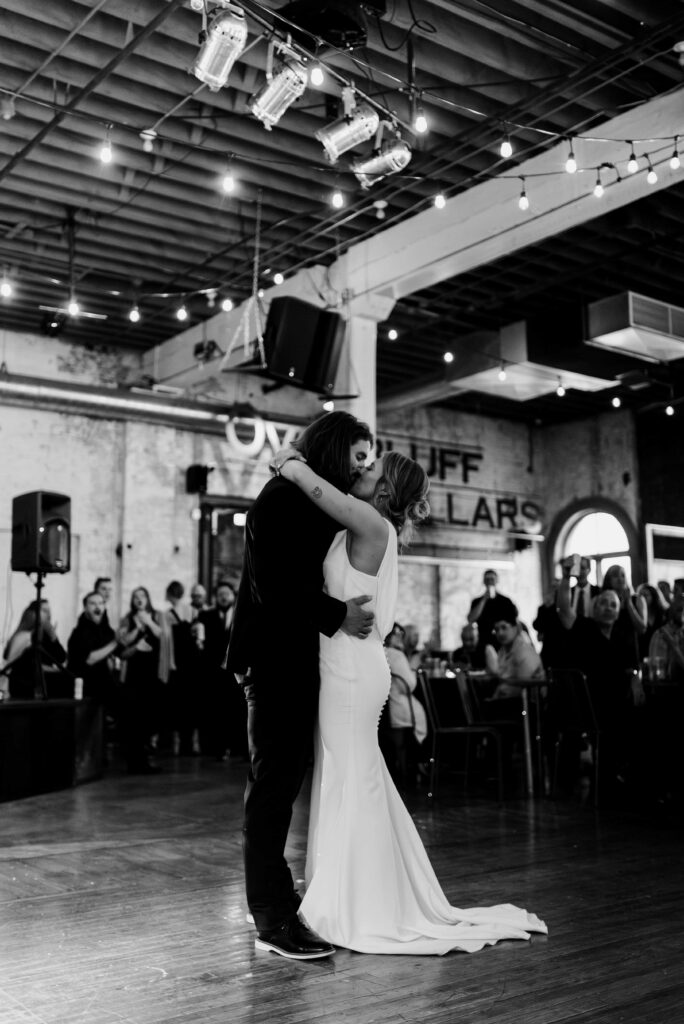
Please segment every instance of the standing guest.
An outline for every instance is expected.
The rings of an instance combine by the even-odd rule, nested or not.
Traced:
[[[618,623],[621,629],[632,637],[635,647],[638,647],[637,637],[646,632],[646,624],[647,612],[645,598],[633,595],[627,580],[625,571],[622,566],[616,564],[609,567],[603,579],[602,590],[613,590],[617,595],[620,602],[620,611],[618,619]]]
[[[299,897],[284,853],[294,804],[309,765],[318,703],[320,634],[331,636],[341,629],[360,637],[369,635],[373,616],[363,607],[370,598],[366,594],[339,600],[323,591],[323,561],[340,526],[283,477],[277,476],[266,484],[247,514],[244,565],[226,666],[244,687],[248,708],[250,763],[246,793],[243,835],[247,898],[257,929],[259,946],[293,959],[313,959],[334,954],[334,947],[313,933],[298,918]],[[346,412],[331,412],[313,422],[297,440],[298,450],[325,478],[338,480],[346,491],[364,467],[373,438],[368,427]]]
[[[193,738],[196,727],[199,704],[195,674],[195,646],[191,632],[191,609],[183,600],[185,589],[179,581],[171,581],[166,590],[167,609],[163,614],[163,622],[171,638],[171,655],[167,685],[164,691],[166,739],[173,747],[174,739],[178,741],[178,755],[183,756],[194,755]]]
[[[208,609],[207,596],[207,592],[204,586],[199,583],[195,583],[190,590],[190,605],[192,622],[196,620],[200,613]]]
[[[122,732],[127,769],[130,774],[150,774],[160,772],[160,768],[151,762],[149,756],[152,736],[158,729],[160,704],[160,644],[162,636],[161,617],[153,607],[148,590],[142,586],[132,591],[129,611],[120,624],[118,639],[123,648],[122,654],[121,689]]]
[[[494,643],[493,630],[495,622],[502,620],[518,619],[518,610],[512,600],[498,592],[498,574],[493,570],[488,568],[483,575],[484,593],[471,602],[470,610],[467,617],[470,624],[477,622],[479,635],[479,646],[483,650],[486,645]]]
[[[9,674],[9,696],[14,699],[28,700],[45,696],[40,678],[41,671],[48,697],[73,697],[73,681],[62,672],[68,655],[56,636],[56,626],[52,622],[50,604],[45,598],[40,603],[33,601],[23,612],[16,630],[9,638],[4,651],[5,664],[4,671]],[[36,619],[40,608],[39,648],[36,652]]]
[[[577,617],[586,616],[591,616],[593,601],[600,591],[600,587],[590,584],[589,577],[591,570],[591,559],[582,555],[579,559],[579,568],[575,586],[571,588],[571,603],[573,612]]]
[[[112,707],[113,685],[111,660],[120,650],[114,631],[105,620],[106,609],[104,600],[98,592],[93,591],[83,598],[83,610],[69,638],[67,646],[69,671],[76,677],[83,679],[83,698],[91,698],[104,705]]]
[[[544,596],[543,603],[538,608],[536,617],[532,624],[541,647],[540,656],[545,669],[567,665],[568,651],[568,636],[567,631],[561,624],[557,610],[557,590],[560,580],[556,578]]]
[[[98,577],[95,581],[93,587],[93,591],[97,593],[102,597],[104,605],[104,612],[102,620],[107,626],[110,626],[108,615],[108,606],[111,599],[113,587],[112,586],[112,581],[110,577]]]
[[[666,613],[669,607],[665,605],[664,601],[656,588],[648,584],[642,584],[637,588],[636,596],[644,602],[646,628],[643,633],[638,634],[638,641],[639,653],[642,660],[649,656],[652,637],[665,623],[667,619]]]
[[[398,788],[407,788],[416,778],[420,747],[427,735],[427,720],[424,707],[413,695],[417,685],[417,674],[411,667],[404,648],[405,630],[396,622],[385,640],[385,652],[390,671],[391,679],[388,703],[388,714],[393,753],[391,774]]]
[[[468,623],[461,629],[461,647],[455,649],[451,657],[452,664],[467,671],[485,671],[485,661],[484,650],[479,643],[479,632],[477,623]]]
[[[230,581],[222,580],[216,585],[215,606],[202,611],[192,629],[196,647],[201,651],[203,686],[200,715],[200,745],[202,752],[222,761],[226,759],[229,749],[233,756],[247,757],[247,710],[243,695],[223,666],[231,636],[236,598],[235,589]]]

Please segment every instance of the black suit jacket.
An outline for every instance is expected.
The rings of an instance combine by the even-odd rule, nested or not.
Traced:
[[[271,674],[295,667],[301,679],[313,683],[318,677],[319,631],[330,637],[338,630],[346,615],[346,604],[323,593],[323,561],[335,535],[341,528],[292,483],[278,476],[266,484],[247,514],[244,561],[226,664],[229,671],[244,674],[248,668]]]
[[[203,651],[204,660],[209,669],[220,669],[224,661],[232,629],[232,624],[226,628],[223,614],[217,607],[201,610],[197,618],[205,626],[205,637]]]

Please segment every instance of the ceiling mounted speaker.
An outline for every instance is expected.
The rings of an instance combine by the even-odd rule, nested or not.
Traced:
[[[291,28],[292,38],[304,48],[321,53],[321,49],[318,45],[319,40],[323,40],[329,47],[344,50],[352,50],[365,46],[367,38],[367,25],[365,9],[377,6],[358,2],[342,2],[342,0],[295,0],[278,11],[279,15],[296,25],[299,30]]]

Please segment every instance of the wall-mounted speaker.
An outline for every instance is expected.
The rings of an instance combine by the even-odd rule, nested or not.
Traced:
[[[37,491],[14,497],[12,505],[12,533],[11,566],[14,571],[52,573],[67,573],[70,568],[70,533],[71,503],[67,496],[53,492]]]
[[[205,494],[207,490],[209,473],[213,467],[209,467],[201,464],[192,464],[186,468],[186,493],[191,494]]]
[[[312,391],[330,393],[333,389],[345,337],[345,321],[339,314],[321,309],[307,302],[290,296],[273,298],[270,306],[264,336],[264,352],[269,373],[275,377]]]

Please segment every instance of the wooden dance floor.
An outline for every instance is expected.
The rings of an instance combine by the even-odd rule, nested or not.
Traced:
[[[167,759],[162,776],[130,778],[112,768],[105,779],[56,793],[0,804],[0,1024],[372,1024],[659,1024],[684,1021],[684,863],[681,824],[551,802],[514,800],[500,807],[489,799],[468,800],[448,787],[433,808],[421,792],[411,797],[410,808],[449,899],[461,907],[513,901],[547,920],[550,936],[534,936],[529,943],[507,941],[476,954],[451,953],[444,957],[368,956],[341,950],[330,960],[302,963],[255,951],[242,889],[240,826],[244,764]],[[289,853],[299,875],[303,871],[306,821],[304,805],[298,812]]]

